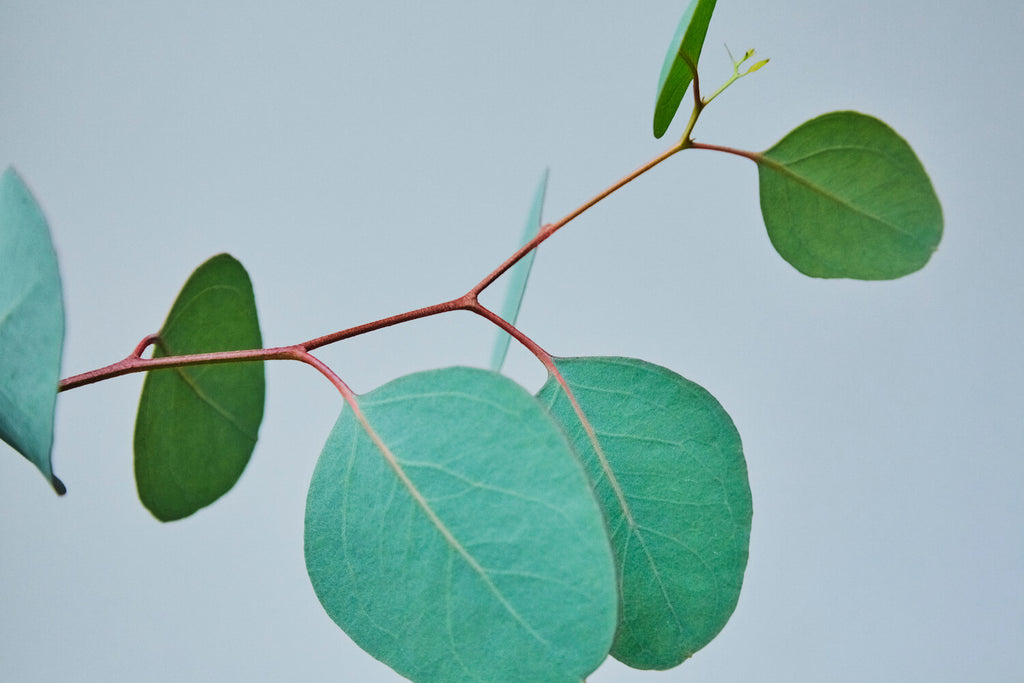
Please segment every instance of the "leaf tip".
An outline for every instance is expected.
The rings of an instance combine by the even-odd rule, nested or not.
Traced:
[[[63,482],[55,475],[51,475],[51,484],[55,491],[58,496],[63,496],[67,493],[67,489]]]

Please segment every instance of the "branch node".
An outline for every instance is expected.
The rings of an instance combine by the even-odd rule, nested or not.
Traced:
[[[145,337],[137,346],[132,353],[130,357],[132,358],[141,359],[142,355],[150,346],[159,344],[161,340],[158,334],[150,334]]]

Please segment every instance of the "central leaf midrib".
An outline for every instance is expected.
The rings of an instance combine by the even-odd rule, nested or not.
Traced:
[[[354,400],[351,405],[357,419],[377,449],[394,472],[415,502],[424,512],[430,522],[439,532],[448,544],[470,567],[480,578],[488,589],[511,616],[535,639],[549,649],[551,644],[529,624],[495,585],[487,571],[458,540],[455,535],[447,526],[417,487],[396,457],[373,428]]]
[[[788,179],[807,188],[814,193],[854,213],[862,216],[886,227],[917,242],[921,242],[920,238],[902,227],[858,207],[841,196],[834,193],[806,176],[796,172],[789,164],[775,160],[765,155],[759,156],[759,162]]]
[[[187,368],[180,367],[174,369],[176,373],[196,397],[211,408],[227,422],[231,426],[246,438],[255,443],[257,437],[250,433],[246,427],[240,423],[239,418],[222,406],[205,392],[198,381],[193,377],[191,373],[187,372]]]
[[[565,393],[591,444],[600,465],[614,493],[620,509],[630,531],[626,542],[628,546],[628,537],[635,536],[641,547],[654,577],[676,625],[680,630],[684,629],[682,622],[668,593],[667,588],[644,536],[641,532],[642,528],[636,521],[626,494],[605,455],[598,439],[597,432],[586,418],[581,405],[574,398],[568,386],[570,382],[562,376],[566,386],[560,386]]]

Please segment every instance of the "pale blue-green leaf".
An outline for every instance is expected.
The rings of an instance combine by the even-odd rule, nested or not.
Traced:
[[[706,390],[663,367],[629,358],[554,359],[556,366],[580,409],[554,376],[539,391],[539,398],[562,424],[582,458],[608,520],[617,561],[622,602],[620,621],[611,655],[630,666],[645,669],[666,669],[676,666],[712,640],[724,626],[737,604],[747,560],[752,509],[746,466],[738,433],[726,412]]]
[[[58,265],[47,222],[39,206],[18,173],[9,167],[0,178],[0,437],[33,463],[60,495],[65,492],[64,486],[53,474],[51,460],[55,409],[63,348],[64,328],[64,311]]]
[[[356,643],[402,675],[416,681],[579,682],[605,660],[615,631],[617,599],[613,561],[604,521],[584,473],[560,428],[534,397],[498,373],[478,369],[450,368],[405,376],[358,398],[359,413],[345,406],[315,467],[307,501],[305,537],[306,564],[315,592],[329,615]]]
[[[511,268],[507,275],[509,281],[505,299],[500,313],[501,317],[511,324],[515,326],[526,286],[537,250],[533,249]],[[545,171],[537,187],[521,240],[521,246],[526,244],[537,235],[541,225],[542,211],[549,173]],[[491,369],[499,373],[504,363],[511,339],[507,332],[499,329],[492,352]]]

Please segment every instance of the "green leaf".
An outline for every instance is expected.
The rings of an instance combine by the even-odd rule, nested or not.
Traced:
[[[263,362],[247,362],[170,368],[147,373],[137,415],[134,442],[136,483],[141,501],[159,520],[168,521],[187,517],[232,489],[248,462],[256,443],[263,412],[265,387]],[[162,328],[154,357],[259,348],[262,344],[251,281],[242,265],[231,256],[223,253],[206,261],[191,275],[176,300]]]
[[[691,0],[679,24],[668,51],[660,76],[653,122],[654,134],[655,138],[661,138],[669,127],[694,76],[692,66],[697,66],[711,18],[716,4],[716,0]]]
[[[357,399],[359,411],[344,408],[317,463],[307,498],[305,541],[307,569],[316,594],[331,618],[363,649],[414,681],[580,681],[605,659],[614,634],[617,604],[614,567],[604,522],[585,475],[558,425],[530,394],[503,375],[478,369],[450,368],[404,376]]]
[[[35,465],[60,495],[66,492],[63,484],[53,474],[51,460],[55,410],[64,340],[64,312],[59,269],[47,222],[39,206],[14,168],[8,168],[0,178],[0,437]]]
[[[514,265],[508,273],[509,282],[500,316],[508,322],[515,326],[532,265],[537,251],[535,248]],[[537,187],[522,237],[521,246],[526,244],[537,235],[541,226],[542,209],[546,192],[546,188],[549,174],[546,170]],[[511,337],[503,330],[499,329],[492,354],[491,369],[498,372],[502,369],[507,353]]]
[[[939,244],[944,227],[941,207],[926,171],[906,141],[883,122],[858,112],[845,111],[826,114],[802,124],[758,158],[761,209],[770,239],[781,256],[801,272],[812,277],[873,280],[898,278],[923,268]]]
[[[620,621],[611,654],[627,665],[643,669],[665,669],[676,666],[712,640],[724,626],[736,606],[747,561],[752,508],[746,468],[738,432],[720,404],[703,388],[660,366],[629,358],[579,358],[554,360],[580,411],[554,375],[540,391],[539,398],[565,427],[590,476],[609,524],[618,568],[622,603]]]

